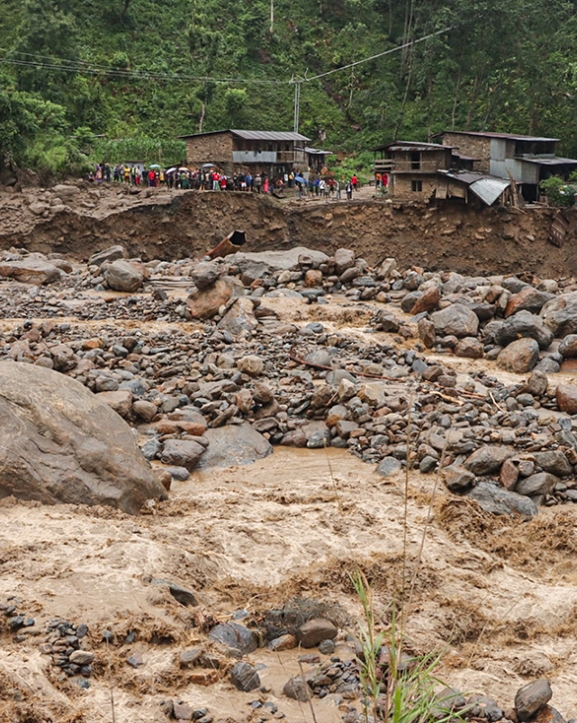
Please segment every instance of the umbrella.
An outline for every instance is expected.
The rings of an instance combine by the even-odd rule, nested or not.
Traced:
[[[150,164],[149,167],[151,169],[159,169],[162,167],[158,164]]]
[[[168,169],[167,169],[166,173],[171,173],[177,170],[177,168],[176,167],[172,167]]]
[[[306,183],[306,181],[303,177],[299,175],[295,175],[294,177],[294,181],[297,183],[302,183],[302,184]]]
[[[181,172],[188,172],[189,169],[186,167],[180,167],[178,170]]]
[[[207,168],[215,166],[215,164],[213,163],[204,163],[203,165],[202,163],[202,168]]]

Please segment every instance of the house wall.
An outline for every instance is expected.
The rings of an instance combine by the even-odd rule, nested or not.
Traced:
[[[475,170],[484,173],[490,173],[491,147],[491,139],[474,136],[461,135],[456,133],[446,132],[442,138],[443,145],[455,146],[461,154],[470,156],[476,159],[474,166]]]
[[[233,140],[231,132],[225,131],[225,132],[201,136],[197,136],[186,139],[187,151],[187,163],[194,166],[199,166],[205,163],[212,162],[224,165],[232,163],[233,151]]]
[[[391,151],[391,158],[393,162],[393,171],[413,174],[420,173],[425,173],[442,169],[447,170],[450,168],[451,160],[451,154],[449,150],[420,151],[420,169],[413,169],[412,151],[408,150],[402,151]]]
[[[427,176],[423,174],[415,173],[414,175],[406,174],[402,174],[398,175],[393,173],[390,178],[389,192],[393,199],[408,201],[419,201],[426,202],[432,197],[436,190],[438,185],[438,180],[436,176]],[[418,181],[422,183],[422,191],[412,191],[412,181]]]

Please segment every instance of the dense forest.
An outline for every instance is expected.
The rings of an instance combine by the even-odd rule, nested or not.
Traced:
[[[577,155],[577,7],[577,3],[559,0],[248,0],[0,0],[0,160],[56,168],[80,162],[83,151],[112,152],[114,138],[173,156],[180,152],[174,137],[195,131],[234,127],[293,130],[294,80],[301,80],[300,129],[317,145],[334,150],[356,152],[397,137],[423,139],[443,128],[510,131],[560,137],[564,153]],[[354,62],[377,55],[381,56],[354,66]]]

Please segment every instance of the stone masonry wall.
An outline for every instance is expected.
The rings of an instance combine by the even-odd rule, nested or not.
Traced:
[[[232,135],[228,130],[224,132],[191,137],[186,139],[187,149],[187,163],[194,166],[199,166],[205,163],[212,162],[222,164],[232,164],[233,150],[233,140]]]
[[[428,201],[435,191],[438,184],[436,176],[417,174],[393,174],[393,187],[391,190],[392,197],[396,200],[411,201],[420,201],[424,202]],[[421,181],[422,185],[422,191],[412,191],[412,181]]]
[[[443,144],[457,147],[459,153],[477,159],[474,165],[474,170],[486,173],[490,173],[490,149],[491,139],[446,132],[443,137]]]

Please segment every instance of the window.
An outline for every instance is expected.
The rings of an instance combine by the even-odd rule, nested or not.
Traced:
[[[411,169],[414,170],[420,170],[421,166],[421,156],[420,152],[411,152],[410,156],[411,158]]]
[[[411,190],[414,192],[422,192],[422,181],[418,180],[413,180],[415,181],[411,181]]]

